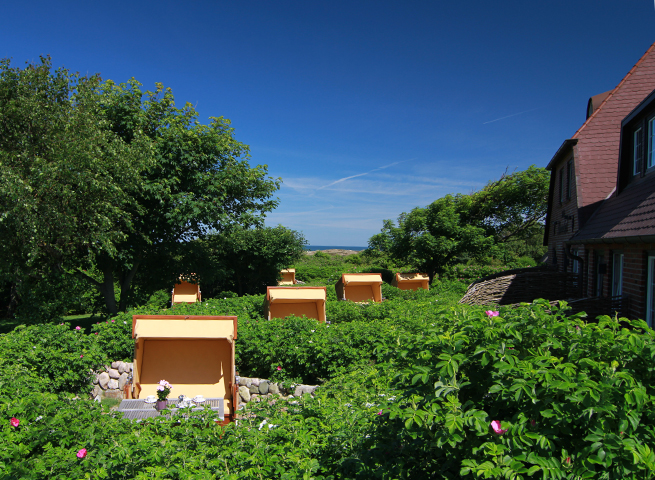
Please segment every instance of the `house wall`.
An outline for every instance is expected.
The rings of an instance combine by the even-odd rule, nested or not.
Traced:
[[[624,254],[622,291],[623,297],[629,300],[629,311],[625,314],[630,318],[646,318],[646,287],[648,274],[647,261],[649,253],[655,252],[655,244],[651,243],[634,244],[618,243],[615,244],[599,244],[587,245],[585,251],[585,264],[584,268],[585,282],[584,296],[596,296],[595,283],[597,273],[596,260],[599,254],[603,254],[608,269],[603,279],[603,296],[610,296],[612,291],[613,267],[613,254],[619,252]]]
[[[551,185],[554,190],[548,195],[551,200],[548,222],[548,263],[560,271],[570,271],[571,263],[564,260],[564,242],[572,237],[585,223],[605,199],[612,195],[616,187],[619,155],[621,122],[653,89],[655,82],[655,46],[653,43],[642,57],[572,137],[578,142],[572,147],[575,172],[575,191],[571,199],[560,203],[559,198],[560,179],[559,172],[564,167],[564,181],[566,181],[566,163],[571,156],[571,152],[556,163],[548,166],[555,178]]]
[[[565,257],[564,242],[570,239],[579,229],[578,210],[578,201],[577,174],[578,170],[574,156],[569,155],[552,167],[551,175],[555,175],[554,189],[550,214],[549,228],[548,263],[561,272],[572,271],[572,262]],[[566,191],[568,186],[567,171],[567,163],[573,158],[574,171],[570,198],[566,198]],[[560,187],[564,192],[564,200],[560,203]]]

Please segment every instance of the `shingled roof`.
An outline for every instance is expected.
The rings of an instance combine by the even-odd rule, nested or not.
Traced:
[[[579,208],[602,202],[610,195],[616,186],[619,151],[621,122],[653,89],[655,82],[655,42],[621,81],[604,99],[572,137],[577,143],[575,147],[576,174],[578,178],[577,195]]]
[[[581,230],[566,243],[595,243],[599,242],[610,243],[617,241],[638,241],[645,240],[644,237],[655,236],[655,175],[649,175],[639,182],[630,185],[618,195],[607,199],[596,211]]]

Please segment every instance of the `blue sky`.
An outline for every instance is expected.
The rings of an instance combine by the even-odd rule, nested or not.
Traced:
[[[448,193],[468,193],[509,171],[546,165],[561,143],[583,123],[588,97],[614,88],[655,39],[655,8],[652,0],[484,1],[453,2],[419,1],[229,1],[116,1],[112,2],[50,1],[7,2],[0,17],[0,57],[12,57],[15,66],[50,53],[55,65],[121,82],[134,77],[150,89],[158,81],[173,89],[178,105],[191,101],[205,122],[210,115],[231,118],[237,139],[251,146],[251,164],[268,164],[270,176],[283,178],[279,208],[266,218],[269,225],[281,224],[303,232],[310,244],[365,246],[369,237],[379,231],[383,220],[428,203]]]

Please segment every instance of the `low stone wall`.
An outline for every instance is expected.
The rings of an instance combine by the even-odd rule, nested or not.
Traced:
[[[305,394],[313,395],[318,385],[310,385],[296,384],[286,387],[282,384],[265,379],[245,377],[237,377],[238,385],[239,407],[249,402],[258,402],[267,397],[278,395],[284,398],[290,398],[299,397]],[[112,362],[110,366],[105,366],[104,370],[99,372],[93,372],[93,388],[89,395],[98,402],[104,398],[124,399],[124,386],[132,379],[133,369],[133,363],[123,362]]]
[[[239,402],[238,407],[253,401],[258,402],[267,397],[278,395],[284,398],[290,398],[299,397],[305,394],[309,394],[313,396],[314,392],[318,386],[314,385],[295,384],[289,387],[285,387],[282,383],[276,383],[266,379],[253,378],[247,377],[238,377],[238,390]]]
[[[132,377],[133,367],[133,363],[121,362],[112,362],[110,366],[105,366],[104,371],[92,373],[94,386],[91,392],[91,396],[98,401],[104,398],[123,399],[123,390],[125,385]]]

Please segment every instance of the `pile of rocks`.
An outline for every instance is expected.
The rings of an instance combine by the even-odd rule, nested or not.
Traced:
[[[279,395],[285,398],[299,397],[305,394],[313,395],[318,385],[308,385],[296,384],[286,387],[282,383],[277,383],[264,379],[244,377],[238,377],[239,406],[252,401],[259,402],[265,398],[275,395]]]
[[[111,367],[105,366],[104,371],[98,372],[93,372],[93,382],[94,386],[91,395],[94,399],[99,401],[103,398],[123,399],[123,390],[126,383],[131,379],[133,370],[133,363],[129,363],[120,361],[122,362],[112,362]]]

